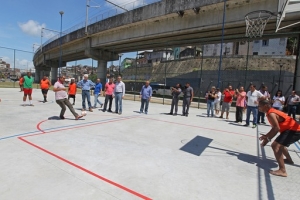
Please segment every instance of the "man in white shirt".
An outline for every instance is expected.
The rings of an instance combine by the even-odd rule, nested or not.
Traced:
[[[258,115],[257,124],[266,124],[265,121],[265,113],[258,111]],[[267,88],[264,84],[261,88],[260,92],[265,96],[266,100],[269,100],[270,99],[270,95],[268,91],[267,92]]]
[[[300,101],[300,97],[297,95],[295,90],[293,90],[290,96],[289,96],[287,100],[288,112],[288,116],[291,116],[292,115],[294,120],[296,120],[296,115],[297,107]]]
[[[250,120],[250,115],[252,111],[253,117],[253,124],[252,128],[256,128],[257,124],[258,108],[258,102],[266,98],[262,93],[256,90],[256,86],[252,84],[250,86],[250,92],[249,90],[246,97],[247,99],[247,109],[246,120],[246,124],[243,126],[249,126]]]
[[[61,119],[65,119],[64,115],[66,110],[66,106],[67,106],[74,116],[76,120],[83,117],[84,116],[79,116],[75,111],[73,107],[67,98],[68,96],[66,90],[67,92],[67,88],[65,88],[64,84],[63,84],[65,80],[65,76],[61,76],[58,81],[54,84],[53,89],[54,93],[55,91],[55,96],[56,102],[62,109],[61,108],[60,117]]]
[[[113,96],[114,99],[115,97],[115,113],[119,114],[120,116],[122,113],[122,99],[124,99],[125,93],[125,86],[124,82],[121,81],[121,76],[118,76],[117,81],[115,85]]]

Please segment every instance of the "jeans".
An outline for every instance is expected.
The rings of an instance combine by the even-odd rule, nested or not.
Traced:
[[[189,113],[189,109],[190,105],[191,97],[184,97],[183,100],[183,109],[182,114],[184,115],[188,115]]]
[[[292,113],[293,119],[295,119],[295,117],[297,109],[297,105],[288,105],[288,116],[291,116]]]
[[[148,113],[149,99],[141,99],[141,105],[140,112],[143,112],[144,108],[145,110],[146,115]]]
[[[98,106],[97,105],[98,102],[101,106],[103,104],[98,98],[99,94],[95,93],[94,96],[94,107]]]
[[[178,105],[179,99],[178,95],[177,97],[175,96],[173,96],[172,101],[170,114],[171,112],[173,115],[174,106],[175,108],[175,114],[177,114],[178,110]]]
[[[207,103],[207,114],[208,118],[210,115],[210,111],[211,111],[211,115],[213,118],[214,114],[214,100],[209,100],[208,98]]]
[[[247,106],[246,120],[246,124],[249,125],[251,111],[253,115],[253,125],[256,125],[257,122],[258,108],[259,107]]]
[[[105,95],[105,101],[103,110],[106,111],[108,100],[109,102],[109,106],[108,111],[111,111],[112,105],[112,99],[113,101],[112,95]]]
[[[91,109],[92,105],[91,106],[90,95],[90,91],[88,90],[82,90],[82,108],[85,109],[86,109],[85,99],[86,100],[87,98],[89,109]]]
[[[258,117],[257,122],[260,123],[264,123],[265,121],[265,113],[261,112],[258,111]]]
[[[236,122],[242,122],[243,120],[243,111],[244,107],[236,106]]]
[[[115,112],[118,113],[122,113],[122,99],[123,93],[116,93],[115,96]]]
[[[56,100],[56,102],[61,108],[60,116],[63,117],[65,113],[66,109],[66,105],[68,107],[71,112],[74,116],[75,117],[79,116],[78,115],[75,111],[73,107],[69,101],[69,100],[65,98],[65,99]]]

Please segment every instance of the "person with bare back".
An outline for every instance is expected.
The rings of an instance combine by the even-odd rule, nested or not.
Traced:
[[[270,174],[278,176],[287,177],[287,173],[285,168],[285,164],[294,164],[293,160],[289,154],[287,147],[288,147],[292,144],[300,139],[300,126],[294,119],[282,112],[273,108],[271,104],[268,100],[260,100],[258,106],[259,111],[265,113],[269,122],[272,127],[270,131],[267,134],[263,135],[259,138],[262,142],[261,145],[263,147],[275,137],[278,132],[281,134],[272,142],[271,146],[273,150],[274,154],[279,166],[279,169],[274,171],[271,169]]]

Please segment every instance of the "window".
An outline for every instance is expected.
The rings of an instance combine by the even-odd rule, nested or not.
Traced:
[[[272,52],[272,54],[275,54],[275,52]]]
[[[254,43],[259,43],[260,41],[259,40],[255,40]]]
[[[262,40],[262,46],[269,46],[269,40]]]
[[[258,55],[258,52],[253,52],[253,55]]]

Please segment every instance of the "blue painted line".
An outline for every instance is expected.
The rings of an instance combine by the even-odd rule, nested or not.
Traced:
[[[126,119],[130,117],[137,116],[135,115],[132,116],[119,118],[112,118],[103,120],[99,120],[90,122],[83,123],[81,124],[77,124],[64,126],[56,127],[52,128],[44,129],[44,131],[57,129],[70,127],[83,125],[90,124],[98,122],[102,122],[107,121],[118,119]],[[1,138],[0,139],[1,140],[9,139],[12,138],[20,136],[28,135],[34,133],[38,133],[41,131],[30,131],[32,132],[28,132],[14,135]]]
[[[20,136],[26,135],[39,132],[41,131],[30,131],[32,132],[28,132],[14,135],[1,138],[0,139],[1,140],[7,139]]]
[[[300,149],[300,147],[297,143],[297,142],[294,143],[295,145],[298,149],[299,151]]]

